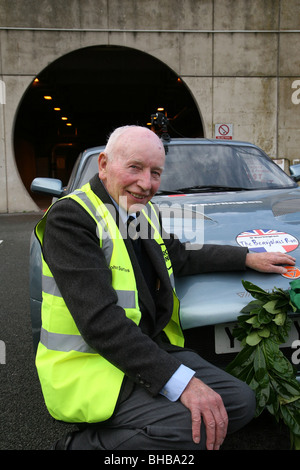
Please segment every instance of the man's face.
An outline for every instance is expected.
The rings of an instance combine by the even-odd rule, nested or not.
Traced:
[[[146,129],[134,128],[126,131],[126,133],[119,137],[115,145],[113,157],[110,160],[105,153],[101,153],[99,157],[99,176],[111,197],[115,200],[118,205],[130,212],[135,212],[147,204],[157,191],[159,187],[165,159],[165,154],[163,145],[154,133]]]

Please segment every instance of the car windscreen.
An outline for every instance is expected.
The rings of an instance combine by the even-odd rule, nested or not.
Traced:
[[[177,192],[209,191],[234,190],[279,189],[297,186],[294,182],[270,159],[256,147],[233,145],[211,144],[177,144],[168,146],[164,171],[163,172],[159,191],[168,193]],[[77,184],[77,188],[89,181],[98,171],[98,153],[89,156],[81,172],[80,180]]]
[[[168,145],[165,167],[160,187],[161,192],[183,191],[188,192],[196,190],[231,190],[277,189],[291,187],[295,187],[295,183],[270,159],[257,148],[248,146],[208,144],[184,145]]]

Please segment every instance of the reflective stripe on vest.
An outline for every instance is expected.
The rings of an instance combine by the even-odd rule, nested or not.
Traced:
[[[136,308],[135,293],[134,291],[115,290],[117,294],[118,298],[117,305],[121,306],[124,308]],[[50,277],[43,274],[42,277],[42,288],[43,292],[57,297],[62,297],[62,296],[53,277]]]
[[[89,346],[84,340],[81,335],[74,335],[57,333],[53,333],[49,332],[43,328],[41,328],[40,342],[48,349],[56,351],[68,352],[73,351],[81,352],[82,353],[97,354],[97,352]]]
[[[99,212],[97,208],[93,205],[91,201],[85,192],[81,190],[76,190],[73,194],[79,198],[88,208],[96,221],[102,228],[106,236],[101,236],[101,247],[104,253],[106,261],[109,266],[111,260],[113,248],[113,243],[110,236],[109,236],[107,224]],[[97,229],[97,233],[99,237],[99,232]]]

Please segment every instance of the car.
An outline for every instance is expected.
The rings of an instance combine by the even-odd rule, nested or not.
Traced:
[[[181,323],[189,346],[197,350],[203,357],[221,367],[225,367],[242,347],[232,335],[232,330],[243,307],[251,300],[250,295],[243,287],[242,280],[249,281],[266,290],[271,290],[275,287],[287,290],[291,280],[300,277],[300,188],[298,184],[300,177],[300,165],[292,166],[288,175],[256,145],[244,142],[213,139],[182,138],[165,140],[166,160],[160,188],[154,198],[161,211],[165,229],[175,233],[183,242],[189,242],[189,249],[195,248],[195,243],[213,243],[247,247],[250,251],[277,251],[290,253],[296,257],[296,267],[287,277],[279,274],[265,274],[250,270],[239,272],[202,274],[176,279],[176,288],[181,304]],[[66,187],[58,179],[36,178],[31,185],[32,191],[51,195],[56,199],[68,194],[88,181],[97,171],[97,157],[104,147],[99,146],[84,151],[79,156]],[[40,246],[32,235],[30,259],[30,301],[35,348],[39,339],[41,299],[41,269]],[[291,314],[292,320],[291,336],[282,350],[291,358],[293,341],[300,339],[300,314]],[[296,374],[300,377],[300,366]]]

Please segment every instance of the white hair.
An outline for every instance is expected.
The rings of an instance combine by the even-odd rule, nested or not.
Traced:
[[[112,159],[114,156],[114,151],[116,144],[117,140],[130,129],[142,129],[149,130],[149,132],[153,132],[150,129],[142,126],[134,125],[127,125],[116,128],[109,136],[104,151],[104,153],[107,155],[108,159]],[[158,136],[156,137],[160,140]]]
[[[119,127],[114,130],[109,136],[104,151],[108,157],[109,159],[113,158],[113,150],[117,140],[122,135],[130,128],[134,127],[138,127],[137,126],[133,126],[128,125],[120,127]]]

